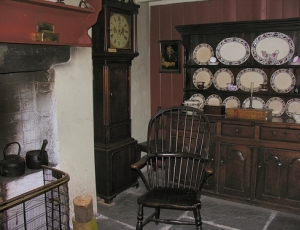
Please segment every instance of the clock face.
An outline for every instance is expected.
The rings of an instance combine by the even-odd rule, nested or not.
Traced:
[[[125,49],[130,49],[131,47],[131,34],[130,21],[131,19],[129,15],[127,15],[116,13],[111,13],[110,16],[110,24],[109,28],[110,34],[110,48]]]

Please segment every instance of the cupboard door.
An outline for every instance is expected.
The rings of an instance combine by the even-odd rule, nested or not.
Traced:
[[[204,190],[211,192],[213,192],[215,187],[216,180],[217,176],[216,178],[215,162],[216,148],[216,143],[214,142],[210,142],[210,149],[209,154],[210,152],[211,165],[210,165],[213,170],[213,175],[209,177],[203,187]]]
[[[251,173],[253,153],[253,146],[236,145],[238,144],[221,143],[220,150],[219,175],[219,193],[249,198],[250,196]]]
[[[296,207],[300,207],[300,152],[296,151],[287,150],[279,149],[263,148],[259,148],[257,178],[256,195],[256,199],[279,204],[283,205]]]

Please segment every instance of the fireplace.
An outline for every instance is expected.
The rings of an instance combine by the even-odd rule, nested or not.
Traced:
[[[16,44],[8,44],[0,43],[1,56],[12,52],[12,58],[0,56],[1,64],[0,82],[1,94],[0,114],[1,120],[6,120],[6,124],[0,124],[1,148],[10,141],[18,141],[21,145],[21,153],[24,157],[27,150],[37,149],[41,147],[42,139],[46,138],[49,142],[47,148],[50,164],[68,173],[71,178],[69,184],[71,216],[73,211],[72,199],[78,195],[89,194],[93,196],[94,208],[96,213],[96,198],[94,164],[93,110],[92,80],[93,81],[91,47],[43,46]],[[31,170],[26,169],[25,177],[11,178],[0,177],[0,181],[10,186],[0,188],[3,199],[7,199],[32,189],[40,184],[31,183],[42,175],[32,172],[37,176],[27,175]],[[41,53],[49,55],[46,67],[41,68],[34,60],[28,61],[31,54]],[[23,60],[16,60],[16,53],[26,54]],[[36,65],[36,69],[23,69],[26,62],[30,63],[28,68]],[[7,70],[11,62],[11,67],[15,66],[16,70]],[[36,57],[39,63],[47,58]],[[25,52],[28,48],[29,52]]]
[[[51,66],[61,63],[66,62],[70,59],[70,47],[62,46],[52,46],[36,45],[0,43],[0,60],[2,60],[0,64],[0,125],[1,129],[0,136],[0,146],[4,147],[7,143],[15,141],[21,144],[21,156],[25,157],[26,152],[31,150],[40,149],[43,138],[49,141],[47,147],[50,161],[55,167],[58,163],[57,148],[57,134],[56,113],[53,109],[54,101],[54,96],[53,92],[55,81],[55,77],[54,72],[50,70]],[[16,154],[16,150],[12,153]],[[7,150],[13,149],[13,147]]]
[[[93,82],[92,65],[91,40],[87,33],[89,28],[94,24],[101,7],[101,0],[87,0],[95,9],[81,9],[77,7],[78,1],[68,0],[65,5],[42,0],[30,0],[26,1],[12,0],[2,0],[0,4],[0,25],[1,29],[0,34],[0,88],[1,92],[0,105],[0,154],[5,144],[12,141],[18,141],[21,145],[21,153],[24,157],[27,150],[40,149],[43,139],[47,139],[49,143],[46,148],[48,152],[50,164],[68,173],[71,179],[69,183],[70,203],[74,197],[84,194],[92,194],[94,205],[94,210],[96,214],[96,200],[94,162],[93,109],[92,80]],[[46,22],[54,24],[56,33],[60,34],[59,41],[55,43],[47,42],[40,42],[35,40],[36,22]],[[33,188],[35,179],[30,178],[28,182],[21,183],[23,178],[11,178],[15,187],[21,188],[27,191]],[[2,198],[6,199],[18,194],[14,187],[8,189],[0,186],[0,195],[7,194]],[[67,2],[74,2],[76,6],[69,6]],[[71,205],[70,217],[73,212],[73,205]],[[25,177],[30,170],[26,169]]]

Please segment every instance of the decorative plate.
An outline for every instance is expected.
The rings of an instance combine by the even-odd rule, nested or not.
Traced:
[[[220,98],[221,97],[215,94],[210,95],[206,100],[205,103],[207,105],[219,106],[222,105],[222,99]]]
[[[252,107],[256,109],[261,109],[265,108],[265,102],[263,101],[264,100],[258,97],[253,97],[252,103]],[[246,98],[243,103],[242,106],[244,108],[249,108],[250,102],[250,97],[248,98]]]
[[[291,117],[292,117],[292,113],[299,112],[300,112],[300,99],[298,98],[292,98],[294,99],[289,99],[291,100],[287,101],[285,109],[286,110],[286,114]]]
[[[294,53],[295,48],[293,40],[285,34],[278,32],[270,32],[259,35],[253,42],[251,46],[251,52],[254,59],[258,62],[262,64],[275,65],[280,65],[285,63],[291,59]]]
[[[193,59],[196,64],[201,65],[206,65],[209,60],[213,55],[214,57],[214,52],[212,48],[209,44],[203,43],[195,47],[194,51],[193,52]]]
[[[233,84],[234,82],[234,76],[232,72],[228,69],[224,68],[220,69],[214,74],[213,80],[213,83],[216,88],[216,89],[221,90],[228,90],[228,84]]]
[[[266,73],[262,70],[257,68],[246,68],[239,72],[236,78],[236,81],[238,86],[241,90],[250,92],[250,86],[252,81],[254,84],[253,92],[258,92],[260,89],[260,84],[268,83],[267,82],[267,77]]]
[[[189,100],[196,100],[200,101],[201,105],[200,104],[200,109],[202,109],[204,107],[205,103],[205,97],[201,94],[194,94],[194,96],[193,94]]]
[[[268,109],[272,109],[273,110],[272,113],[273,116],[280,116],[284,113],[285,109],[285,103],[281,98],[277,97],[273,97],[271,98],[267,101],[265,106],[267,110]]]
[[[233,96],[230,96],[225,99],[224,100],[222,104],[226,107],[224,108],[235,108],[240,107],[240,101],[237,97]]]
[[[294,89],[294,87],[296,83],[296,79],[293,73],[287,69],[279,69],[273,73],[270,80],[271,88],[272,86],[273,90],[279,93],[287,93]]]
[[[250,48],[247,42],[244,40],[240,38],[236,37],[229,37],[231,38],[226,38],[220,42],[217,46],[216,51],[216,56],[218,60],[222,63],[226,65],[239,65],[243,63],[249,58],[250,54]]]
[[[212,83],[213,76],[210,70],[206,68],[200,68],[196,70],[193,76],[193,83],[196,88],[198,88],[197,86],[197,82],[205,82],[203,90],[204,89],[206,89],[210,87]]]

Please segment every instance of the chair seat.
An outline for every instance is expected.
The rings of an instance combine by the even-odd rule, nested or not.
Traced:
[[[152,207],[168,208],[172,209],[173,208],[177,209],[190,210],[195,208],[200,205],[201,205],[200,199],[196,191],[194,190],[178,188],[174,189],[175,188],[168,188],[158,187],[160,188],[155,188],[147,192],[141,196],[137,199],[138,204],[141,204],[145,206]]]

